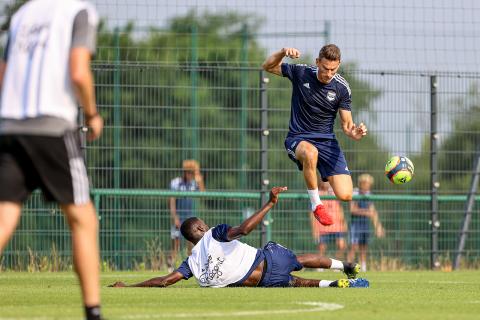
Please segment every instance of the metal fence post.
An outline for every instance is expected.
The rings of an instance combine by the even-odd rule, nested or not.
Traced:
[[[331,32],[331,22],[327,20],[324,23],[324,35],[326,44],[330,44]]]
[[[192,150],[188,153],[194,160],[199,160],[198,156],[199,126],[198,96],[198,30],[196,24],[192,25],[191,40],[191,105],[191,117],[190,121],[191,129],[191,137],[190,135],[191,142],[186,144],[187,145],[191,146]]]
[[[261,205],[267,201],[269,196],[268,162],[268,138],[269,134],[268,125],[268,114],[267,85],[269,80],[266,76],[265,71],[261,70],[259,74],[260,76],[260,89],[261,123],[261,154],[260,158],[261,178]],[[271,220],[270,213],[268,213],[262,225],[261,242],[265,243],[271,240]]]
[[[240,170],[240,187],[242,191],[247,189],[247,178],[246,174],[247,164],[247,158],[246,154],[247,144],[247,123],[248,91],[248,82],[249,70],[247,69],[248,61],[248,32],[247,27],[248,26],[244,25],[242,31],[242,39],[241,62],[242,69],[241,72],[241,115],[240,119],[241,125],[240,140],[241,150],[239,159],[240,161],[239,166]]]
[[[478,186],[480,178],[480,146],[477,146],[476,161],[474,165],[474,171],[472,175],[472,180],[465,207],[465,213],[460,232],[456,255],[453,266],[453,270],[458,270],[460,266],[461,259],[465,246],[467,238],[472,217],[472,212],[475,202],[475,195],[478,190]]]
[[[113,174],[113,187],[118,190],[121,186],[120,176],[121,160],[120,148],[121,144],[121,93],[120,89],[121,81],[120,66],[121,68],[120,55],[120,32],[118,26],[114,31],[114,43],[115,47],[114,56],[115,60],[114,77],[114,104],[113,125],[114,129],[113,138],[113,147],[114,157],[113,161],[114,165]],[[114,238],[115,257],[114,260],[116,266],[122,268],[120,265],[120,255],[117,253],[120,252],[120,238],[119,234],[120,226],[120,206],[117,196],[114,199],[114,224],[116,232]]]
[[[437,76],[430,76],[430,113],[431,117],[430,122],[430,157],[431,179],[431,269],[435,269],[439,267],[440,263],[438,259],[438,230],[440,226],[440,223],[438,219],[438,189],[440,185],[437,175],[438,168],[437,149],[438,136],[437,127],[437,107],[438,103],[437,90],[438,85]]]

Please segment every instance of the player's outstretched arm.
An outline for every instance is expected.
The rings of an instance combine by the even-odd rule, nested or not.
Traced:
[[[352,118],[351,111],[341,109],[339,112],[341,120],[341,124],[343,132],[349,137],[353,139],[354,140],[359,140],[364,137],[367,133],[367,129],[366,124],[362,123],[358,126],[354,123]]]
[[[286,56],[291,58],[296,59],[300,57],[300,51],[295,48],[282,48],[282,49],[274,53],[266,59],[262,65],[262,68],[266,71],[277,75],[282,76],[281,64],[284,57]]]
[[[265,216],[270,210],[278,201],[279,194],[287,190],[287,187],[273,187],[270,192],[270,197],[268,202],[259,210],[250,217],[244,221],[240,226],[233,227],[228,230],[227,235],[228,240],[233,240],[249,234],[253,230],[255,229],[258,224],[262,221]]]
[[[166,287],[174,284],[179,281],[184,279],[183,275],[179,272],[178,271],[174,271],[166,276],[153,278],[136,284],[128,285],[122,282],[116,282],[113,284],[108,286],[111,287],[118,287],[116,288],[123,287]]]

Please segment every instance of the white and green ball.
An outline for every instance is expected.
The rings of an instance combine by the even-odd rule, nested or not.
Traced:
[[[390,181],[395,184],[404,184],[410,181],[414,174],[414,166],[411,160],[406,157],[402,156],[394,156],[390,158],[385,167],[385,174]]]

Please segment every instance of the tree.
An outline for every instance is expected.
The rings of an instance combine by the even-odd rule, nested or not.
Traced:
[[[15,0],[14,2],[10,4],[6,4],[3,9],[4,14],[5,18],[3,22],[1,23],[0,30],[3,31],[7,31],[9,27],[11,19],[14,13],[24,4],[29,0]]]
[[[480,94],[478,84],[472,83],[467,95],[456,100],[452,104],[454,109],[458,110],[453,127],[453,133],[447,137],[440,147],[439,154],[439,168],[441,172],[441,189],[445,192],[461,193],[465,194],[470,186],[473,167],[476,159],[479,155],[480,149],[480,120]]]
[[[204,14],[199,16],[191,12],[184,16],[173,18],[166,30],[152,30],[139,39],[132,25],[128,25],[116,35],[102,27],[100,32],[99,47],[95,69],[98,102],[106,117],[106,123],[111,124],[114,117],[115,75],[121,80],[121,90],[117,90],[116,102],[120,101],[121,123],[116,124],[122,126],[121,148],[121,188],[166,188],[172,173],[163,171],[157,168],[179,168],[182,159],[197,154],[202,165],[207,171],[208,189],[241,189],[258,190],[260,186],[259,152],[240,150],[244,148],[254,150],[259,149],[259,130],[260,126],[259,99],[260,63],[265,57],[265,50],[261,48],[254,36],[260,24],[259,18],[234,14]],[[283,139],[288,127],[291,88],[288,81],[272,78],[269,86],[269,125],[272,129],[271,145],[274,149],[283,148]],[[99,143],[108,149],[89,151],[89,165],[99,168],[96,183],[100,187],[113,187],[113,176],[108,169],[114,167],[113,134],[115,130],[106,130],[104,138]],[[354,95],[354,110],[368,111],[371,103],[380,93],[351,73],[347,73]],[[269,167],[274,171],[293,166],[281,150],[282,155],[270,157]],[[350,157],[352,167],[368,170],[377,165],[375,161]],[[383,152],[373,139],[368,138],[358,147]],[[281,175],[272,174],[272,182],[284,180]],[[256,69],[238,69],[239,65],[256,67]],[[245,119],[245,131],[240,125],[242,114]],[[118,64],[114,65],[115,49],[118,53]],[[242,173],[245,177],[245,186],[241,187]],[[197,47],[191,47],[196,40]],[[134,153],[128,148],[136,148]]]

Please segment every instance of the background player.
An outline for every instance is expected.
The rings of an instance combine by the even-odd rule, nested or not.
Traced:
[[[372,222],[375,231],[375,235],[380,238],[384,237],[385,231],[378,217],[378,213],[372,201],[364,200],[357,201],[352,201],[350,204],[351,217],[350,228],[350,236],[351,246],[348,255],[348,259],[354,259],[358,251],[360,252],[361,271],[366,271],[368,245],[371,233],[370,228],[370,221]],[[360,195],[370,195],[374,180],[373,176],[369,174],[361,174],[358,178],[358,191],[355,192]]]
[[[0,65],[1,104],[0,111],[0,253],[5,248],[17,225],[21,214],[21,205],[35,188],[41,188],[46,199],[58,202],[66,216],[72,234],[73,262],[80,281],[87,319],[100,319],[99,260],[99,251],[97,243],[98,223],[94,207],[89,196],[89,184],[85,164],[81,153],[77,125],[77,107],[74,93],[83,107],[91,140],[98,138],[102,133],[103,121],[97,112],[90,63],[95,47],[98,18],[95,9],[88,2],[73,0],[38,0],[26,2],[12,18],[4,59]]]
[[[318,244],[318,248],[320,256],[324,256],[329,244],[333,244],[336,246],[335,259],[341,260],[345,258],[346,243],[345,236],[347,228],[344,216],[344,212],[341,203],[337,200],[326,200],[322,203],[331,216],[333,221],[333,225],[325,226],[321,225],[313,216],[313,213],[310,213],[313,237]],[[319,181],[319,191],[320,195],[331,195],[333,192],[328,182]]]
[[[340,114],[342,131],[349,137],[355,140],[359,140],[368,133],[366,126],[362,123],[358,126],[353,122],[351,112],[351,93],[347,81],[337,73],[340,65],[341,57],[340,49],[335,44],[330,44],[321,48],[319,55],[316,59],[316,66],[282,63],[285,56],[295,59],[300,58],[300,51],[294,48],[284,48],[274,53],[266,59],[262,66],[267,72],[286,77],[292,82],[291,114],[288,134],[285,141],[285,147],[289,156],[303,173],[315,218],[324,225],[331,225],[333,222],[321,201],[318,193],[317,174],[318,169],[324,181],[329,181],[337,198],[344,201],[351,201],[353,187],[347,163],[333,132],[334,122],[337,112]]]
[[[170,213],[172,222],[171,229],[172,249],[168,264],[168,268],[172,270],[176,260],[177,255],[180,250],[180,227],[183,222],[194,215],[194,199],[190,198],[179,198],[171,197],[169,200]],[[200,164],[195,160],[188,159],[183,161],[182,165],[183,171],[183,175],[172,179],[170,186],[170,190],[175,191],[205,191],[205,186],[203,177],[200,171]],[[187,242],[188,254],[190,254],[192,246],[191,242]]]
[[[264,217],[277,202],[279,193],[286,191],[287,187],[275,187],[271,190],[269,201],[258,211],[239,226],[233,227],[223,224],[210,229],[203,221],[195,217],[187,219],[181,226],[182,235],[188,240],[195,244],[191,254],[177,270],[165,276],[151,279],[131,286],[136,287],[166,287],[184,279],[194,276],[201,287],[249,286],[270,287],[368,287],[368,282],[364,279],[354,279],[359,271],[359,265],[340,261],[323,257],[317,254],[308,254],[297,256],[290,250],[273,242],[267,243],[263,250],[254,248],[237,240],[241,237],[249,234],[261,222]],[[291,275],[291,271],[298,271],[304,267],[313,268],[327,268],[341,270],[351,279],[329,280],[323,280],[305,279]],[[117,282],[111,286],[118,287],[125,287],[124,282]]]

